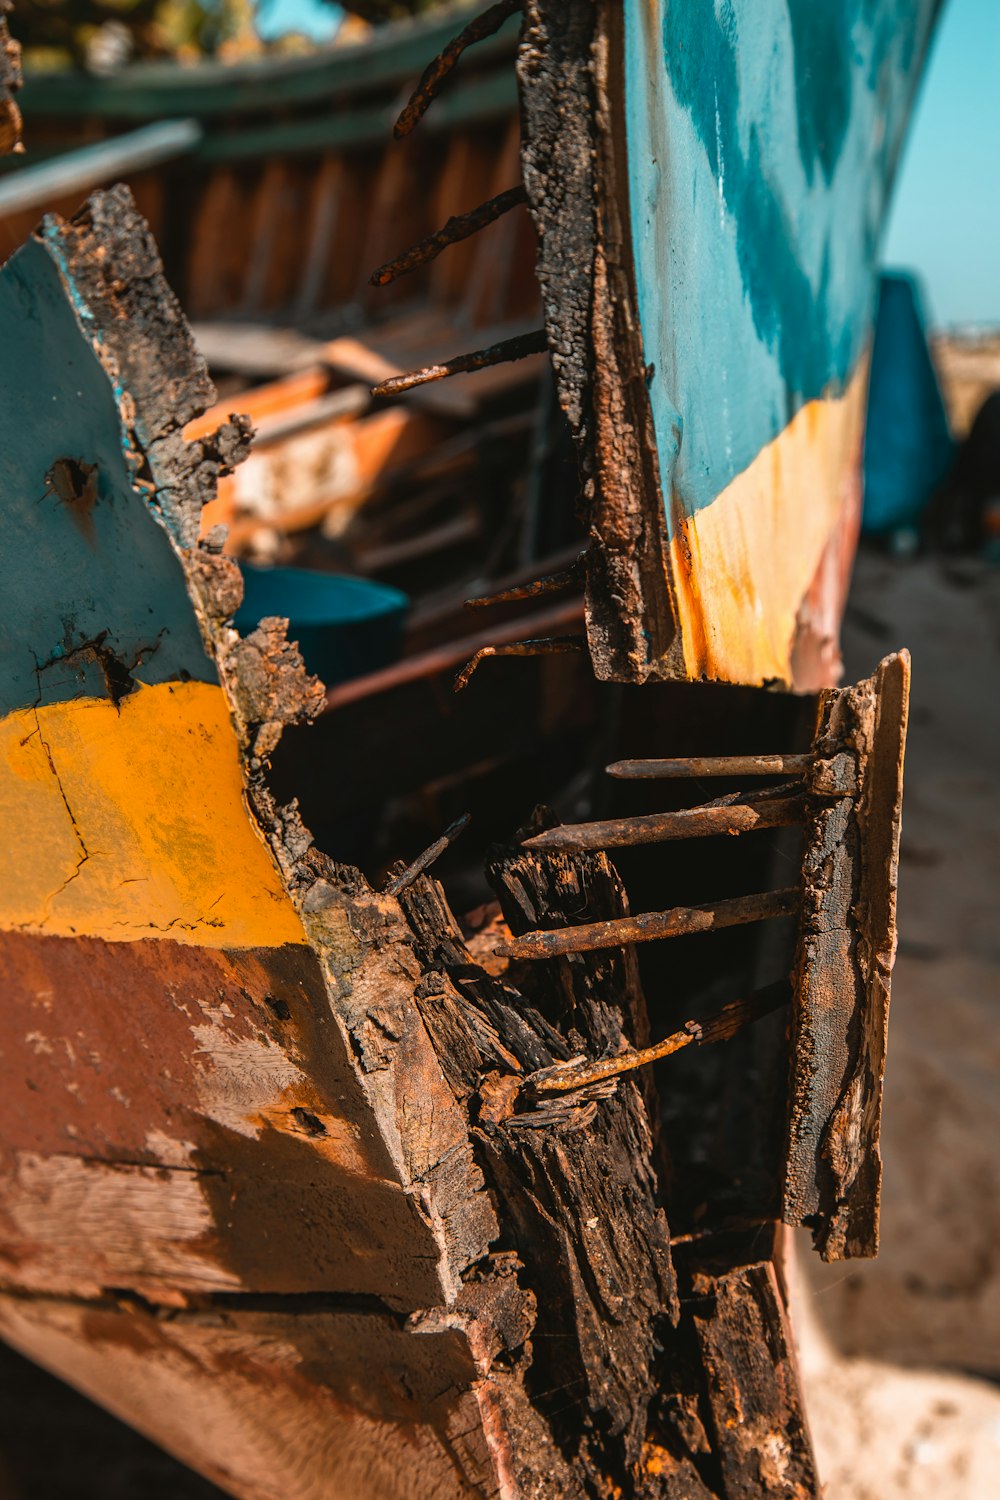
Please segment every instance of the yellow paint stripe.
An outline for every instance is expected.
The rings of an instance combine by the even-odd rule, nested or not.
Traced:
[[[791,655],[797,611],[816,573],[823,551],[845,504],[851,503],[861,448],[867,380],[866,360],[841,398],[811,401],[711,504],[689,517],[675,512],[670,554],[687,676],[737,682],[791,681]]]
[[[192,682],[140,687],[116,708],[110,701],[89,698],[17,711],[0,720],[0,824],[4,831],[4,858],[0,866],[0,928],[128,940],[160,936],[208,947],[247,947],[303,942],[305,933],[245,802],[235,736],[221,687]]]

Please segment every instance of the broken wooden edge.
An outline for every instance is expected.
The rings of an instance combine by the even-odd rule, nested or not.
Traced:
[[[794,974],[789,1121],[783,1201],[784,1222],[811,1228],[816,1247],[826,1261],[877,1254],[881,1165],[879,1142],[891,975],[896,949],[896,905],[903,770],[910,678],[910,654],[901,651],[883,659],[874,676],[850,688],[827,690],[820,698],[814,767],[807,781],[806,847],[803,868],[803,912]]]
[[[495,950],[496,956],[514,959],[537,960],[622,947],[629,944],[661,940],[793,915],[800,909],[801,891],[794,887],[689,907],[678,907],[668,911],[630,915],[605,922],[580,924],[559,929],[532,931],[499,943]],[[539,847],[536,840],[528,840],[525,848]]]
[[[640,683],[651,677],[685,676],[679,648],[673,585],[668,565],[667,526],[637,308],[627,207],[622,89],[618,86],[622,32],[621,8],[611,0],[586,5],[557,0],[527,0],[517,67],[522,106],[522,173],[538,235],[537,268],[556,383],[579,452],[585,519],[595,543],[588,552],[586,602],[588,644],[596,675],[603,680]]]
[[[21,88],[23,81],[21,69],[21,46],[11,37],[7,16],[13,8],[11,0],[0,0],[0,155],[23,151],[21,113],[14,96]]]

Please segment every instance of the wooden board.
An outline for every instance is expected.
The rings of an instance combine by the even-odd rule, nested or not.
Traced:
[[[806,828],[803,913],[795,971],[790,1112],[783,1209],[786,1223],[809,1226],[824,1260],[877,1254],[881,1159],[878,1146],[892,966],[896,948],[896,895],[910,664],[906,651],[885,658],[875,676],[853,687],[822,694],[811,783],[812,809]]]

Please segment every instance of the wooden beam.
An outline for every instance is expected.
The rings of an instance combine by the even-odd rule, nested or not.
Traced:
[[[896,900],[903,769],[910,677],[909,654],[903,651],[885,658],[874,676],[853,687],[826,691],[821,697],[814,766],[806,785],[811,807],[806,822],[803,916],[794,977],[790,1116],[786,1154],[783,1215],[786,1223],[811,1227],[816,1247],[826,1261],[877,1253],[881,1170],[879,1136],[891,976],[896,950]]]
[[[202,139],[203,130],[195,119],[182,119],[150,125],[133,132],[62,154],[39,165],[29,165],[0,181],[0,215],[7,215],[46,205],[59,197],[75,193],[84,194],[91,188],[172,160],[191,153]]]

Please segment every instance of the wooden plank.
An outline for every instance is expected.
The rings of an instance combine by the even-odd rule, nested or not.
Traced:
[[[233,225],[242,222],[250,201],[248,183],[230,167],[211,174],[198,198],[188,244],[184,276],[187,308],[192,317],[216,317],[239,306],[244,271],[245,249],[240,236],[233,233]]]
[[[632,954],[588,955],[580,964],[555,966],[526,997],[473,964],[436,883],[423,875],[402,897],[426,962],[438,974],[420,990],[419,1002],[438,1044],[456,1094],[479,1090],[478,1130],[484,1166],[538,1308],[532,1343],[536,1404],[561,1449],[562,1461],[548,1469],[527,1424],[520,1453],[520,1493],[572,1495],[609,1492],[615,1474],[639,1472],[654,1388],[657,1338],[677,1310],[666,1223],[658,1201],[652,1164],[653,1139],[641,1088],[628,1080],[610,1097],[579,1095],[522,1116],[512,1115],[511,1103],[520,1075],[567,1054],[566,1024],[596,1051],[617,1051],[627,1038],[646,1039],[645,1006]],[[626,908],[621,882],[603,855],[572,859],[496,850],[489,876],[515,932],[581,917],[620,915]]]
[[[165,121],[92,145],[85,146],[34,166],[28,167],[0,181],[0,216],[38,208],[66,195],[84,195],[88,189],[115,179],[189,154],[202,138],[202,128],[195,119]]]
[[[20,150],[21,144],[21,114],[14,97],[22,85],[20,46],[11,38],[6,15],[11,8],[11,0],[3,0],[0,4],[0,156]]]
[[[565,4],[560,0],[528,0],[518,70],[522,93],[523,175],[539,237],[538,274],[562,406],[585,454],[583,499],[596,544],[588,551],[587,632],[595,672],[601,678],[643,682],[658,661],[668,662],[676,633],[676,608],[667,574],[665,520],[660,493],[641,335],[635,317],[625,182],[619,153],[622,125],[609,42],[620,35],[620,6]]]
[[[703,1362],[714,1437],[713,1452],[720,1464],[726,1500],[819,1500],[821,1492],[799,1390],[793,1339],[774,1265],[768,1260],[715,1275],[701,1270],[693,1277],[693,1322]]]
[[[306,247],[295,310],[296,319],[308,318],[319,306],[344,206],[347,170],[343,157],[335,152],[328,152],[323,157],[313,181],[308,214],[308,223],[304,238]]]
[[[903,768],[910,676],[909,654],[901,652],[884,659],[875,675],[853,687],[823,693],[814,752],[817,761],[806,783],[813,806],[806,827],[803,916],[795,969],[790,1116],[786,1160],[783,1216],[788,1224],[807,1225],[824,1260],[877,1254],[881,1161],[878,1145],[891,978],[896,946],[896,897]]]
[[[200,1312],[171,1310],[169,1316],[123,1300],[70,1301],[0,1296],[0,1335],[15,1348],[68,1380],[240,1500],[349,1500],[359,1496],[403,1500],[432,1495],[437,1500],[469,1500],[510,1494],[509,1438],[487,1375],[490,1360],[458,1322],[411,1331],[382,1309],[323,1306],[256,1308],[230,1302]]]

